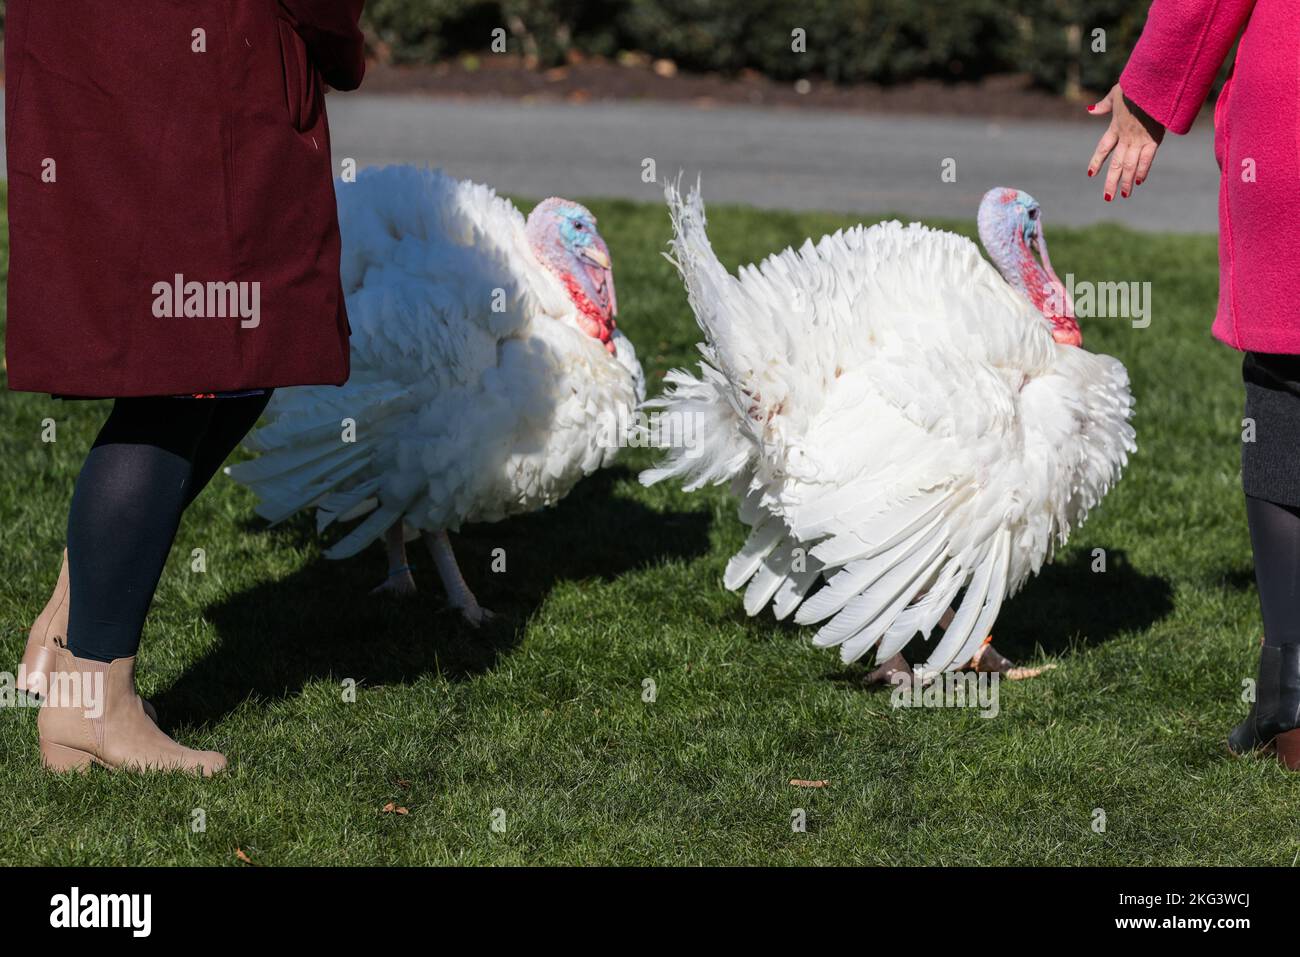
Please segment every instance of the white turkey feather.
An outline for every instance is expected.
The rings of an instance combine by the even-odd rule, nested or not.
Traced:
[[[665,189],[675,232],[670,249],[704,338],[698,375],[678,369],[666,377],[667,392],[646,405],[695,424],[695,443],[690,447],[665,439],[663,460],[640,477],[647,484],[671,478],[688,489],[729,481],[742,500],[741,519],[756,530],[728,567],[724,584],[732,590],[746,586],[745,611],[754,615],[767,605],[802,624],[822,623],[814,643],[839,646],[847,662],[878,646],[877,658],[897,653],[918,632],[928,636],[964,588],[955,616],[924,666],[931,673],[964,665],[987,635],[1005,598],[1015,593],[1108,491],[1135,448],[1127,374],[1119,361],[1056,342],[1042,315],[1000,276],[968,239],[915,224],[885,223],[842,231],[728,274],[711,249],[698,185],[685,200],[673,184]]]
[[[767,517],[762,524],[757,525],[739,552],[729,560],[724,576],[724,583],[727,588],[734,590],[747,581],[755,574],[762,562],[782,540],[784,533],[783,523],[777,517]]]
[[[490,521],[555,503],[581,478],[612,461],[620,443],[616,429],[629,423],[644,394],[644,378],[630,341],[614,332],[615,355],[580,327],[575,303],[563,284],[537,257],[526,234],[525,216],[489,188],[419,167],[389,167],[363,171],[354,182],[336,184],[342,242],[341,274],[351,327],[351,377],[343,387],[314,386],[277,390],[268,410],[269,421],[245,443],[260,456],[228,470],[259,495],[258,513],[276,522],[303,508],[316,507],[318,528],[365,517],[326,553],[335,559],[355,554],[401,519],[410,530],[457,529],[463,522]]]

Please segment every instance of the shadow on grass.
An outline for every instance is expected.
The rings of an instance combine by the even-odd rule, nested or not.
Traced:
[[[1223,589],[1235,592],[1244,592],[1256,587],[1256,575],[1253,563],[1242,566],[1235,566],[1223,569],[1216,577],[1215,584]]]
[[[219,719],[249,697],[282,698],[297,694],[307,682],[326,677],[372,685],[403,683],[433,672],[457,681],[486,671],[522,640],[529,619],[559,581],[604,582],[669,559],[695,557],[708,551],[710,514],[705,511],[662,513],[612,493],[615,483],[631,474],[624,468],[607,469],[585,480],[557,507],[490,525],[469,526],[451,537],[462,571],[481,604],[499,617],[478,631],[465,624],[458,613],[448,607],[432,561],[421,542],[410,542],[409,553],[420,592],[410,596],[369,596],[370,589],[384,579],[387,569],[382,547],[372,546],[354,558],[338,561],[322,559],[281,580],[264,582],[204,610],[221,641],[158,699],[157,705],[171,722],[201,724]],[[286,530],[304,542],[314,536],[313,523],[304,517]],[[505,549],[506,573],[491,572],[494,549]]]
[[[1055,657],[1075,647],[1095,647],[1124,633],[1145,631],[1173,611],[1173,589],[1168,579],[1138,571],[1130,564],[1126,551],[1108,550],[1105,573],[1093,572],[1091,551],[1079,550],[1067,561],[1045,566],[1037,577],[1030,580],[1019,594],[1005,603],[993,630],[996,648],[1015,661],[1028,660],[1040,646],[1044,654]]]

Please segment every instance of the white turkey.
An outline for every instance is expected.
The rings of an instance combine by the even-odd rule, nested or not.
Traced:
[[[943,631],[918,673],[923,681],[966,665],[1005,672],[1011,664],[991,649],[987,639],[1004,599],[1016,593],[1115,483],[1135,446],[1127,372],[1117,359],[1085,352],[1071,302],[1049,263],[1038,202],[1021,190],[997,188],[983,196],[978,231],[996,269],[963,237],[913,223],[853,227],[729,274],[711,250],[698,186],[685,201],[671,184],[666,192],[675,232],[670,248],[704,337],[699,374],[669,372],[669,391],[649,403],[667,454],[641,481],[681,480],[688,491],[728,481],[741,502],[740,517],[753,531],[725,569],[725,587],[744,590],[744,608],[752,616],[771,604],[777,618],[821,626],[812,639],[817,646],[838,646],[846,663],[875,650],[876,680],[912,673],[900,652],[917,635]]]
[[[337,522],[361,521],[324,554],[345,559],[381,537],[388,543],[389,577],[376,591],[410,592],[415,588],[404,543],[423,532],[451,604],[474,626],[487,617],[460,573],[447,533],[467,522],[489,522],[554,504],[582,478],[609,463],[619,449],[619,424],[629,422],[644,393],[644,378],[631,343],[614,327],[617,305],[609,252],[591,213],[578,203],[552,198],[537,205],[526,220],[511,203],[486,187],[427,169],[397,166],[363,171],[353,183],[336,183],[342,244],[341,273],[351,327],[351,376],[345,387],[303,387],[277,391],[268,411],[269,421],[245,442],[259,457],[228,470],[259,496],[258,513],[274,522],[314,507],[319,532]]]

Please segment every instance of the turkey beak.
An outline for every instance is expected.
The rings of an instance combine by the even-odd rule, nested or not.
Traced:
[[[605,270],[611,269],[611,261],[608,253],[603,250],[598,248],[593,243],[580,248],[579,255],[582,260],[600,269]]]
[[[578,251],[578,258],[593,269],[598,286],[603,284],[608,300],[610,316],[617,316],[618,310],[617,301],[612,272],[612,261],[607,248],[597,236],[595,242],[582,246]]]

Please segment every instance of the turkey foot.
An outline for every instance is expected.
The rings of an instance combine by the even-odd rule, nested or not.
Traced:
[[[371,590],[369,594],[373,596],[387,594],[401,596],[407,596],[413,594],[417,591],[416,585],[412,576],[410,566],[403,566],[393,571],[392,576]]]
[[[1010,680],[1022,680],[1036,677],[1047,671],[1056,668],[1055,663],[1034,667],[1017,666],[991,646],[991,634],[965,667],[976,672],[998,673]]]
[[[1039,676],[1045,671],[1055,668],[1055,664],[1037,667],[1019,667],[997,651],[991,644],[992,635],[988,635],[970,660],[960,670],[972,670],[978,673],[998,673],[1010,680],[1022,680]],[[950,607],[940,619],[940,624],[946,629],[951,623],[956,614]]]
[[[871,672],[866,679],[868,684],[884,683],[889,684],[895,684],[895,676],[900,674],[906,676],[902,679],[898,680],[898,684],[909,687],[912,685],[913,679],[912,669],[901,653],[894,655]]]
[[[963,670],[987,673],[998,673],[1010,680],[1021,680],[1037,677],[1046,671],[1056,668],[1055,664],[1033,667],[1018,667],[994,648],[987,640]],[[912,668],[901,654],[896,654],[873,670],[866,679],[868,684],[887,683],[910,687],[914,679]],[[901,674],[906,677],[897,680],[895,676]]]
[[[496,617],[494,613],[481,607],[466,583],[460,571],[449,539],[445,530],[426,532],[424,538],[437,568],[451,606],[459,610],[463,618],[470,626],[477,628]]]
[[[412,574],[412,569],[406,559],[405,540],[403,523],[399,520],[391,526],[385,536],[389,565],[389,575],[382,583],[370,591],[371,595],[389,594],[402,596],[414,594],[417,590]]]
[[[1033,667],[1018,667],[991,645],[992,635],[989,635],[969,661],[960,669],[986,673],[998,673],[1010,680],[1021,680],[1037,677],[1046,671],[1056,668],[1055,664]],[[895,683],[895,676],[901,673],[908,676],[899,683],[910,687],[913,680],[912,668],[899,652],[868,674],[867,683]],[[954,616],[953,609],[948,609],[940,619],[940,625],[945,629],[950,626]]]

